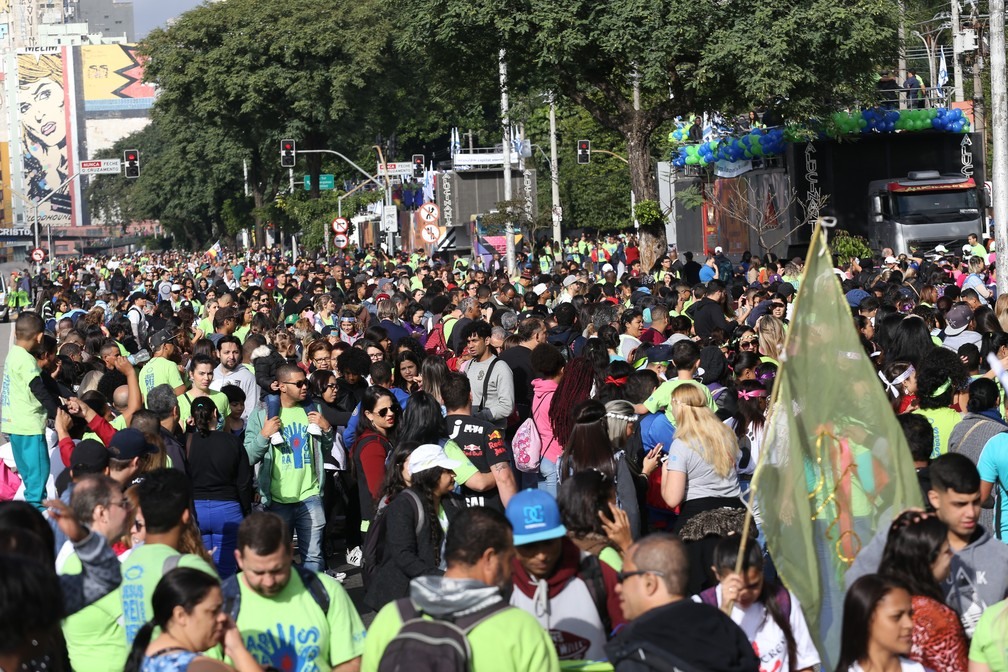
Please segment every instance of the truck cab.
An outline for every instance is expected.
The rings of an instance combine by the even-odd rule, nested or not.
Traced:
[[[983,225],[982,206],[974,179],[960,174],[942,174],[937,171],[910,171],[906,178],[894,178],[870,181],[869,186],[869,220],[868,224],[869,240],[874,250],[889,247],[898,253],[929,250],[941,243],[949,249],[958,249],[966,240],[969,233],[980,235]]]

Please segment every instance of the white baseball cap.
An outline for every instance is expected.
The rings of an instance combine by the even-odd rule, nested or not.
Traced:
[[[721,254],[723,252],[723,248],[721,246],[717,246],[714,251],[716,255],[717,254]]]
[[[407,464],[408,471],[412,475],[431,468],[440,467],[449,470],[453,470],[461,466],[461,462],[449,458],[442,447],[436,444],[425,444],[418,447],[410,454]]]

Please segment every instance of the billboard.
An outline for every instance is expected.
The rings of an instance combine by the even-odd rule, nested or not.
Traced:
[[[97,112],[140,110],[146,111],[154,104],[155,88],[142,82],[143,66],[136,53],[136,46],[128,44],[86,45],[80,47],[81,73],[85,116]]]
[[[67,226],[79,222],[79,184],[62,185],[70,176],[76,158],[75,143],[76,133],[75,88],[66,48],[54,48],[19,52],[16,57],[16,95],[12,104],[17,112],[16,141],[19,147],[22,191],[30,202],[38,204],[39,222],[44,225]]]

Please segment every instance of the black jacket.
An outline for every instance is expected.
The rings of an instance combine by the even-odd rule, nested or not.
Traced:
[[[710,336],[714,329],[722,329],[726,337],[730,336],[737,324],[728,321],[720,304],[706,297],[696,303],[686,311],[692,315],[694,322],[694,331],[699,338],[706,338]]]
[[[409,582],[417,576],[444,574],[438,567],[436,552],[431,536],[431,525],[441,524],[428,513],[424,511],[422,524],[417,534],[418,511],[414,498],[399,493],[388,505],[381,515],[385,516],[385,541],[380,562],[373,580],[367,590],[364,599],[365,605],[378,612],[386,603],[409,596]]]
[[[645,659],[659,659],[675,663],[684,672],[758,672],[760,662],[745,634],[730,618],[715,607],[693,601],[687,598],[646,612],[619,630],[605,648],[616,672],[643,672],[673,668],[650,664],[638,653],[643,649]]]

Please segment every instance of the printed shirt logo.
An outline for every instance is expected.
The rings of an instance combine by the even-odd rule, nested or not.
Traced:
[[[279,447],[281,465],[285,468],[302,469],[311,462],[311,452],[306,425],[299,423],[292,423],[283,427],[282,433],[286,443]]]
[[[590,640],[568,631],[551,629],[550,634],[560,660],[582,660],[587,653],[591,644]]]
[[[322,653],[322,636],[318,627],[300,629],[292,625],[276,623],[272,630],[247,636],[246,641],[246,648],[262,665],[274,667],[282,672],[313,672],[319,669],[317,661]]]

